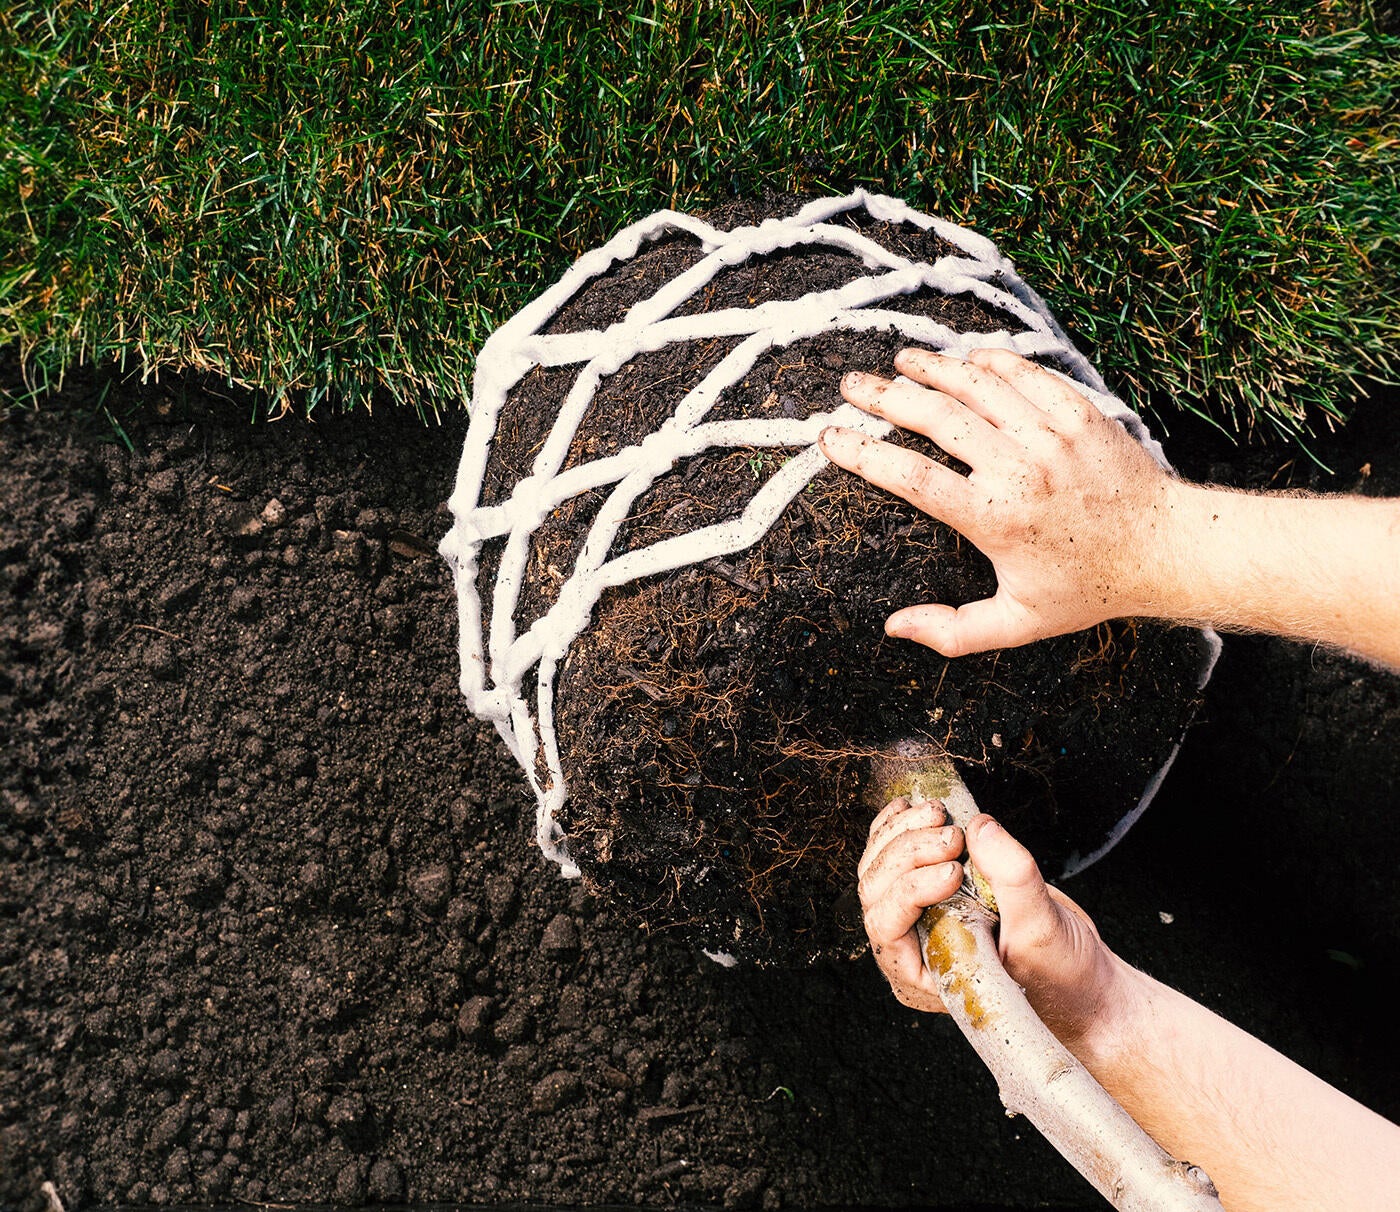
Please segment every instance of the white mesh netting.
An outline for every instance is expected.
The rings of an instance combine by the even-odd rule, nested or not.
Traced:
[[[1048,360],[1107,415],[1122,422],[1165,467],[1165,458],[1138,416],[1108,392],[1096,370],[1076,351],[1045,305],[989,240],[970,231],[915,211],[896,199],[860,192],[812,202],[789,217],[723,231],[689,215],[663,210],[631,226],[583,257],[554,285],[496,330],[481,350],[474,381],[469,428],[450,504],[455,522],[439,548],[454,572],[460,619],[461,689],[474,713],[495,723],[537,797],[537,841],[567,876],[576,874],[557,816],[568,795],[553,728],[555,671],[608,588],[740,551],[756,542],[826,463],[814,442],[832,422],[882,436],[890,427],[835,398],[830,409],[801,419],[759,418],[706,421],[721,393],[740,381],[764,352],[832,329],[897,329],[909,342],[958,357],[989,345]],[[562,470],[576,433],[600,383],[636,356],[671,343],[718,337],[742,339],[677,405],[672,415],[636,446]],[[779,448],[795,451],[735,518],[610,558],[613,542],[633,503],[679,460],[713,448]],[[868,272],[843,286],[788,300],[685,316],[672,314],[721,272],[742,262],[802,246],[822,246],[861,258]],[[499,504],[482,504],[483,481],[498,419],[512,389],[536,367],[578,366],[577,376],[528,475]],[[548,334],[541,331],[588,283],[634,257],[645,244],[677,231],[699,240],[704,256],[604,330]],[[535,531],[556,507],[582,493],[603,489],[608,494],[553,605],[519,635],[514,614]],[[923,290],[974,296],[983,307],[1008,317],[1005,331],[961,334],[931,319],[883,308],[883,301]],[[861,207],[878,220],[931,231],[958,251],[930,263],[907,260],[833,219]],[[485,633],[477,577],[482,544],[505,539],[491,598],[489,634]],[[1147,804],[1165,767],[1118,832],[1080,867],[1108,849]],[[538,671],[533,705],[521,693],[531,670]]]

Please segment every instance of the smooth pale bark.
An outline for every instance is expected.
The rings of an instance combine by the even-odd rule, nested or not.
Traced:
[[[1001,963],[994,934],[997,914],[988,889],[970,864],[964,888],[948,900],[925,911],[918,928],[926,965],[936,976],[945,1008],[998,1082],[1000,1097],[1009,1112],[1024,1115],[1119,1212],[1219,1212],[1222,1206],[1212,1183],[1200,1168],[1173,1159],[1128,1114],[1046,1027]],[[871,790],[881,803],[902,795],[941,801],[951,820],[964,827],[978,809],[951,761],[928,753],[876,759]]]

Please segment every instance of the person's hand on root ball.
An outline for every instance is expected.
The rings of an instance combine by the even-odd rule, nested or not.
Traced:
[[[1063,1042],[1074,1048],[1092,1027],[1111,1024],[1122,964],[1102,941],[1090,918],[1070,899],[1045,883],[1032,855],[989,815],[974,816],[965,831],[949,823],[940,802],[897,798],[875,818],[859,869],[859,891],[865,926],[877,964],[900,1001],[916,1010],[944,1011],[935,978],[924,966],[915,927],[924,909],[953,895],[963,882],[963,848],[993,889],[1000,915],[999,950],[1008,973],[1023,987],[1034,1009]]]
[[[1090,627],[1106,619],[1154,610],[1154,581],[1162,571],[1164,531],[1175,482],[1124,429],[1058,376],[1007,350],[978,350],[967,361],[908,348],[895,358],[900,380],[855,373],[842,380],[842,395],[855,406],[928,438],[968,467],[966,476],[913,450],[835,426],[822,433],[819,446],[831,461],[896,494],[960,531],[991,560],[999,580],[996,596],[956,608],[940,603],[914,605],[892,615],[885,626],[889,635],[916,640],[948,656],[1014,645]]]
[[[823,431],[819,446],[831,461],[890,491],[960,531],[991,560],[998,580],[995,596],[956,607],[942,602],[910,605],[889,616],[887,634],[920,642],[950,657],[1042,639],[1129,615],[1266,632],[1335,645],[1400,670],[1400,500],[1362,496],[1243,492],[1187,482],[1163,470],[1119,423],[1109,419],[1064,379],[1007,350],[978,350],[966,361],[908,348],[896,357],[897,380],[855,373],[842,381],[842,393],[850,403],[927,438],[967,467],[966,474],[911,450],[836,426]]]

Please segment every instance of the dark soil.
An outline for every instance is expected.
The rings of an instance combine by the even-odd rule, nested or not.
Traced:
[[[1072,856],[1098,851],[1168,759],[1195,711],[1204,647],[1196,632],[1132,620],[1018,649],[949,661],[926,648],[884,638],[882,621],[897,606],[932,600],[960,605],[995,591],[990,563],[948,527],[836,468],[827,468],[795,499],[763,538],[743,552],[609,589],[560,669],[554,718],[569,798],[561,815],[571,853],[589,883],[657,929],[677,928],[708,946],[750,958],[790,962],[864,947],[849,876],[865,840],[870,813],[863,801],[871,756],[907,739],[933,744],[955,756],[973,788],[1056,874]],[[894,376],[893,358],[909,341],[893,328],[874,332],[831,331],[768,351],[741,382],[721,395],[706,420],[804,418],[834,406],[842,374],[854,368]],[[612,558],[738,515],[794,450],[720,448],[681,461],[635,501],[608,554]],[[602,382],[570,446],[565,469],[641,443],[739,340],[676,342],[634,358]],[[857,257],[812,246],[726,269],[680,310],[743,308],[835,288],[869,272]],[[512,392],[500,416],[484,483],[486,503],[503,501],[531,469],[580,368],[537,369]],[[605,327],[696,262],[698,242],[666,238],[591,283],[557,316],[554,331]],[[535,534],[514,627],[520,635],[554,604],[609,489],[584,494],[557,508]],[[1005,330],[1009,317],[972,297],[924,292],[883,305],[966,333]],[[918,227],[874,222],[862,211],[866,236],[902,253],[934,259],[955,249]],[[489,604],[501,549],[499,540],[482,560],[478,593]],[[763,216],[728,213],[719,226]]]
[[[253,403],[176,381],[144,389],[88,375],[38,413],[11,412],[0,428],[0,717],[6,726],[0,776],[0,1207],[38,1212],[40,1184],[52,1180],[67,1206],[432,1201],[742,1206],[1102,1206],[1029,1127],[1002,1115],[993,1084],[949,1024],[899,1008],[867,958],[791,969],[717,968],[674,932],[647,932],[544,862],[530,839],[534,802],[495,733],[471,720],[457,691],[454,598],[435,553],[466,419],[426,428],[402,412],[249,424]],[[1198,722],[1156,803],[1120,848],[1069,886],[1122,954],[1248,1028],[1384,1114],[1400,1117],[1400,1057],[1389,991],[1400,963],[1399,680],[1341,656],[1276,640],[1230,637]],[[1318,443],[1335,476],[1263,442],[1239,450],[1182,422],[1167,449],[1187,474],[1235,483],[1400,493],[1400,432],[1393,406],[1370,405],[1344,434]],[[131,452],[97,408],[101,398],[135,448]]]

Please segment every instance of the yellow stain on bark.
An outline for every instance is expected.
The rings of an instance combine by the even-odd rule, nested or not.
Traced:
[[[996,1015],[983,1003],[968,968],[977,946],[975,937],[966,924],[944,906],[934,906],[925,910],[922,921],[926,934],[925,960],[931,970],[939,976],[944,988],[944,997],[955,996],[961,999],[970,1027],[980,1031],[990,1026]]]

